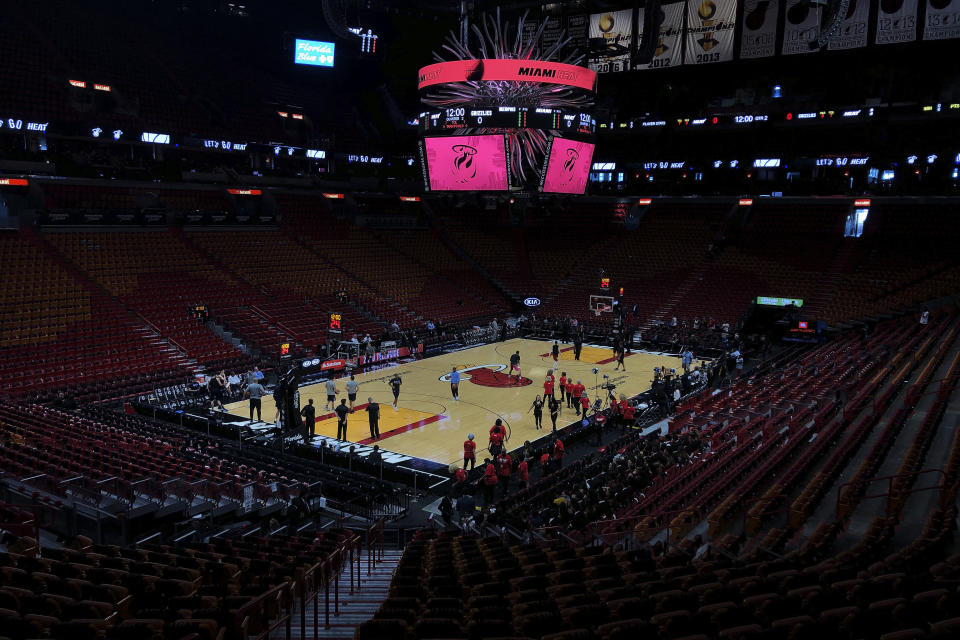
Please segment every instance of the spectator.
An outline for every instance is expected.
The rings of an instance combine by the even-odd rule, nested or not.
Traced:
[[[496,463],[499,483],[503,489],[503,497],[505,498],[509,490],[509,483],[512,470],[512,458],[505,450],[496,457]]]
[[[518,480],[521,490],[529,487],[529,471],[527,459],[523,458],[518,465],[517,472]]]
[[[303,417],[304,427],[304,437],[305,441],[312,439],[315,435],[315,430],[316,418],[314,402],[313,398],[310,398],[307,405],[301,409],[301,416]]]
[[[488,457],[484,461],[485,466],[483,479],[484,501],[486,506],[490,506],[494,503],[495,489],[498,482],[497,472],[495,466]]]
[[[457,511],[460,517],[461,524],[473,516],[476,512],[476,502],[471,492],[465,490],[460,496],[457,501]]]

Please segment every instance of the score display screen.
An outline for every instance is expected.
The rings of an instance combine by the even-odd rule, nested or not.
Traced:
[[[534,108],[507,106],[476,108],[458,106],[420,114],[419,118],[421,129],[426,132],[440,130],[460,129],[470,127],[517,128],[547,129],[579,134],[593,135],[597,126],[595,120],[589,113],[550,108]]]
[[[295,39],[295,55],[294,60],[295,64],[325,67],[334,67],[334,63],[335,43],[302,39]]]
[[[430,191],[507,191],[510,187],[506,137],[501,135],[431,137],[424,139],[422,150],[424,154],[427,179],[427,186]]]
[[[585,191],[595,144],[556,137],[552,140],[546,156],[545,169],[542,176],[541,191],[550,193],[583,194]]]

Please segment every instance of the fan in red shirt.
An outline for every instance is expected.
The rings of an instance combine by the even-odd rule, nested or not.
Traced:
[[[590,400],[587,394],[584,394],[579,397],[580,406],[582,407],[582,417],[586,418],[588,410],[590,407]]]
[[[529,470],[528,463],[526,459],[522,459],[518,465],[517,471],[518,473],[518,480],[522,488],[527,488],[529,485]]]
[[[634,424],[636,409],[633,404],[627,403],[623,410],[623,424],[625,428],[632,427]]]
[[[485,505],[493,505],[495,488],[498,482],[498,479],[495,466],[489,459],[485,459],[485,464],[483,482]]]
[[[555,443],[553,451],[553,459],[555,463],[558,467],[562,465],[562,460],[565,453],[563,442],[558,438]]]
[[[551,461],[549,453],[543,453],[540,458],[540,463],[542,471],[544,476],[548,475],[551,471]]]
[[[497,456],[496,461],[498,472],[499,482],[503,488],[503,496],[505,497],[508,492],[510,477],[512,470],[512,459],[507,452],[502,452]]]
[[[467,480],[468,476],[466,471],[462,468],[457,468],[455,472],[455,480],[454,491],[456,495],[460,495]]]
[[[546,376],[544,383],[544,396],[554,397],[554,378],[552,374],[548,373]]]
[[[475,453],[477,445],[474,441],[474,434],[468,434],[468,439],[463,443],[464,455],[464,469],[466,469],[469,463],[471,471],[475,466]]]

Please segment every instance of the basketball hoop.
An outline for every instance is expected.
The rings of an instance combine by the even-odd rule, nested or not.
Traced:
[[[599,318],[601,314],[601,308],[599,307],[597,307],[593,309],[595,316]]]

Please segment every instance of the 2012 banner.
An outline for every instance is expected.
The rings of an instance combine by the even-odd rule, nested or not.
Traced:
[[[745,0],[741,29],[740,58],[745,59],[775,56],[779,6],[779,0]]]
[[[832,37],[827,45],[827,50],[848,50],[867,46],[868,27],[870,4],[868,0],[850,0],[846,14],[841,18],[842,22],[839,31]]]
[[[630,47],[633,35],[633,9],[621,10],[590,15],[589,26],[589,39],[588,68],[599,73],[604,73],[628,71],[630,66]]]
[[[733,59],[734,40],[738,0],[693,0],[687,3],[687,14],[684,63],[694,65],[729,61]]]
[[[647,64],[636,67],[640,69],[665,68],[682,64],[682,49],[683,39],[681,38],[684,22],[686,2],[665,2],[661,7],[663,18],[660,28],[657,43],[652,60]],[[642,26],[644,18],[644,9],[640,8],[639,13],[638,24]],[[638,41],[638,46],[642,46],[642,29]]]
[[[912,42],[916,40],[917,26],[918,0],[880,0],[878,9],[875,39],[876,44],[890,44]]]

